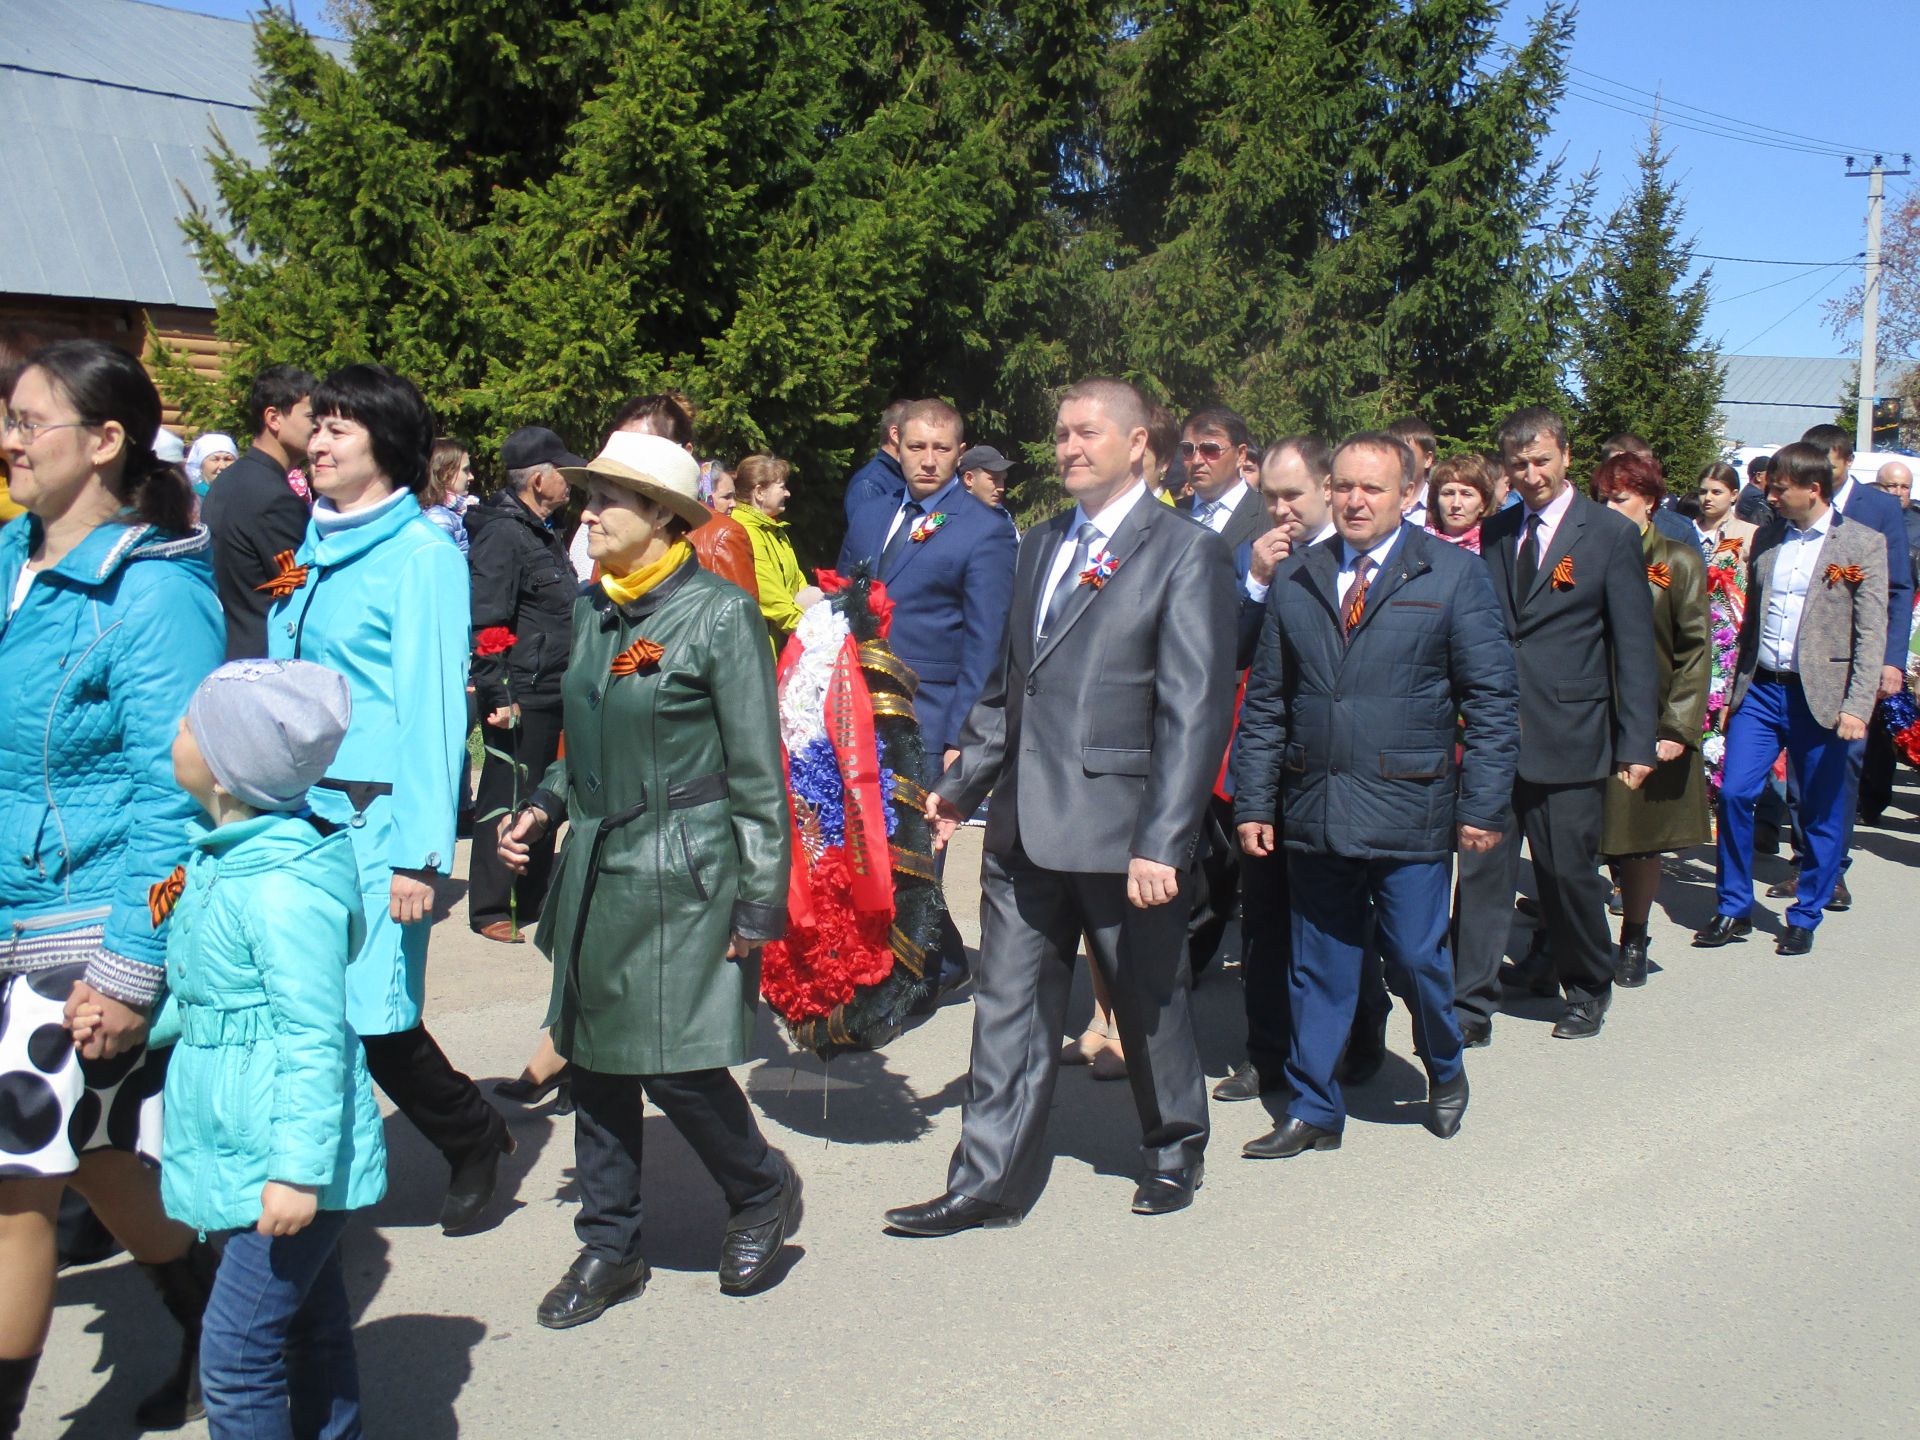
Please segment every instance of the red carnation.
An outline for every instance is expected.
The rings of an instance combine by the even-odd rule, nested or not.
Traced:
[[[489,657],[502,653],[517,643],[517,636],[505,626],[491,626],[483,629],[478,633],[475,643],[475,654],[483,658]]]

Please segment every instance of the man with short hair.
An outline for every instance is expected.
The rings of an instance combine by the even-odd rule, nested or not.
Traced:
[[[1598,857],[1604,793],[1609,774],[1636,790],[1654,769],[1657,704],[1652,605],[1639,530],[1620,515],[1582,496],[1568,481],[1569,452],[1565,422],[1551,410],[1531,406],[1510,414],[1498,430],[1503,466],[1523,503],[1489,517],[1482,525],[1482,550],[1515,652],[1519,699],[1520,753],[1513,798],[1516,826],[1494,848],[1461,853],[1456,1005],[1467,1045],[1488,1044],[1502,980],[1541,996],[1565,993],[1567,1006],[1553,1032],[1555,1039],[1597,1036],[1611,1002],[1615,966]],[[1503,976],[1499,968],[1508,938],[1521,836],[1532,854],[1542,924],[1552,944]]]
[[[849,523],[861,507],[877,499],[889,499],[897,502],[906,485],[901,460],[901,426],[908,408],[915,402],[897,398],[887,406],[878,422],[875,454],[849,478],[843,500],[844,511]]]
[[[919,677],[914,704],[926,758],[921,783],[932,785],[952,761],[963,722],[985,688],[998,655],[1010,601],[1017,542],[1002,513],[971,496],[955,477],[964,434],[960,413],[942,400],[922,400],[905,407],[898,429],[905,488],[898,500],[876,497],[856,510],[839,555],[838,568],[845,575],[861,562],[870,563],[894,605],[889,640],[891,651]],[[937,988],[930,1004],[966,980],[966,949],[949,914],[942,922]]]
[[[310,373],[291,365],[272,365],[261,371],[250,386],[247,413],[254,437],[246,452],[227,468],[202,505],[202,520],[210,530],[218,591],[227,622],[227,660],[266,656],[266,617],[273,600],[267,588],[282,569],[279,556],[298,550],[310,520],[307,502],[289,486],[289,470],[303,462],[314,426],[310,396],[316,382]]]
[[[562,715],[561,685],[571,648],[571,619],[576,589],[566,547],[552,525],[571,493],[560,468],[586,466],[551,429],[529,426],[510,434],[500,452],[507,483],[467,515],[473,631],[506,628],[516,639],[501,653],[476,653],[469,672],[485,744],[475,804],[477,815],[514,811],[516,798],[522,802],[559,753]],[[470,928],[490,941],[521,943],[522,931],[538,919],[546,894],[554,851],[553,826],[533,843],[529,864],[518,877],[506,869],[492,843],[492,821],[475,838],[470,864],[468,904]]]
[[[1191,485],[1191,495],[1175,504],[1225,540],[1230,551],[1268,528],[1265,504],[1244,479],[1243,469],[1252,440],[1247,424],[1239,414],[1221,405],[1197,409],[1186,421],[1177,451]]]
[[[1769,488],[1783,521],[1756,536],[1729,705],[1717,854],[1717,915],[1693,937],[1698,947],[1717,947],[1751,933],[1754,896],[1751,869],[1755,804],[1783,746],[1794,778],[1803,861],[1776,953],[1806,955],[1839,876],[1854,806],[1848,772],[1879,695],[1887,616],[1886,548],[1870,525],[1847,516],[1830,503],[1834,472],[1820,443],[1799,442],[1776,452],[1769,473]]]
[[[975,445],[964,452],[960,458],[957,469],[962,486],[973,497],[1003,515],[1018,539],[1018,529],[1006,507],[1007,477],[1013,465],[997,448],[987,445]]]
[[[1233,696],[1233,574],[1229,549],[1216,536],[1179,518],[1147,495],[1148,414],[1144,398],[1127,382],[1103,378],[1076,383],[1060,397],[1055,430],[1056,464],[1074,508],[1028,531],[1019,551],[1012,608],[991,680],[959,736],[959,755],[928,799],[936,846],[991,792],[994,798],[984,836],[982,928],[968,1099],[944,1194],[886,1214],[894,1231],[931,1237],[1018,1220],[1040,1195],[1050,1166],[1045,1142],[1076,955],[1083,933],[1107,983],[1143,1134],[1135,1214],[1160,1215],[1187,1207],[1200,1183],[1208,1127],[1206,1090],[1190,1014],[1185,901],[1206,797],[1228,736]]]
[[[1355,1018],[1370,928],[1388,965],[1401,977],[1429,1080],[1427,1126],[1443,1140],[1457,1132],[1469,1098],[1447,941],[1450,856],[1492,849],[1506,828],[1520,741],[1513,656],[1484,564],[1408,520],[1402,511],[1417,470],[1412,448],[1388,432],[1362,432],[1335,450],[1331,493],[1339,539],[1290,557],[1276,573],[1242,717],[1236,776],[1237,837],[1249,856],[1273,855],[1283,834],[1294,925],[1291,1032],[1284,1073],[1293,1093],[1284,1122],[1243,1149],[1248,1158],[1282,1158],[1340,1147],[1346,1114],[1337,1068]]]
[[[1415,477],[1406,497],[1406,518],[1416,525],[1426,525],[1428,518],[1428,478],[1437,457],[1437,437],[1431,425],[1421,417],[1409,415],[1393,420],[1385,430],[1409,446],[1415,456]]]
[[[1734,511],[1736,518],[1758,526],[1764,526],[1776,517],[1768,500],[1766,482],[1770,459],[1767,455],[1755,456],[1748,462],[1746,480],[1737,497]]]

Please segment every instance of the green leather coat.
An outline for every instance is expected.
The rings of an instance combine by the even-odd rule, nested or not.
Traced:
[[[548,1022],[559,1054],[589,1069],[614,1074],[667,1074],[740,1064],[747,1059],[758,992],[758,959],[727,960],[730,932],[764,942],[785,933],[790,833],[770,654],[765,626],[751,598],[689,560],[647,595],[629,605],[615,605],[597,584],[586,587],[573,609],[570,660],[562,688],[566,753],[548,772],[531,803],[570,824],[535,940],[555,966]],[[618,676],[615,660],[642,639],[660,647],[659,659]]]

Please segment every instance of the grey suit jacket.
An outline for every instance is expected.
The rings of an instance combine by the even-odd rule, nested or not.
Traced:
[[[998,665],[958,737],[959,757],[934,789],[967,813],[992,793],[985,848],[1003,856],[1020,846],[1035,864],[1058,871],[1123,874],[1134,856],[1186,869],[1194,855],[1201,821],[1229,737],[1235,688],[1235,580],[1230,550],[1220,537],[1148,495],[1138,502],[1107,544],[1118,565],[1102,588],[1078,584],[1044,648],[1036,649],[1035,631],[1041,587],[1077,512],[1071,510],[1028,532],[1019,549],[1011,611]]]
[[[1886,642],[1888,603],[1887,550],[1881,532],[1834,512],[1803,604],[1797,636],[1795,662],[1809,709],[1822,726],[1833,729],[1842,713],[1868,721],[1874,709]],[[1772,591],[1775,554],[1784,535],[1784,525],[1775,524],[1762,531],[1754,544],[1748,572],[1747,600],[1728,712],[1737,711],[1751,684],[1758,660],[1760,630]],[[1863,578],[1856,582],[1840,578],[1828,582],[1828,566],[1858,567]]]
[[[1272,528],[1272,521],[1263,498],[1257,486],[1250,485],[1234,509],[1225,527],[1218,533],[1231,552],[1237,549],[1240,545]],[[1174,507],[1191,516],[1195,501],[1189,496]]]

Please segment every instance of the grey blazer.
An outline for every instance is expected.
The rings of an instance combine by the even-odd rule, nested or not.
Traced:
[[[1040,589],[1077,512],[1071,510],[1027,532],[1018,554],[1011,611],[998,663],[958,737],[959,757],[933,789],[967,813],[993,794],[984,842],[988,851],[1007,856],[1018,846],[1039,866],[1063,872],[1124,873],[1135,856],[1185,869],[1193,859],[1201,820],[1229,739],[1235,690],[1236,584],[1230,549],[1219,536],[1147,494],[1136,504],[1106,546],[1119,563],[1104,587],[1077,586],[1045,647],[1036,650],[1035,635]]]
[[[1230,552],[1237,550],[1240,545],[1272,528],[1272,521],[1257,485],[1250,485],[1237,504],[1226,525],[1219,533]],[[1175,508],[1190,516],[1194,507],[1194,499],[1190,496],[1179,502]]]
[[[1803,604],[1796,640],[1796,665],[1809,709],[1823,728],[1834,729],[1842,713],[1867,721],[1873,712],[1884,654],[1888,619],[1888,558],[1884,536],[1875,528],[1848,520],[1836,510],[1816,562],[1813,578]],[[1728,714],[1738,710],[1757,668],[1760,630],[1772,590],[1775,555],[1786,529],[1778,522],[1763,529],[1754,542],[1748,573],[1747,599]],[[1842,579],[1827,581],[1828,566],[1858,567],[1863,578],[1856,582]]]

